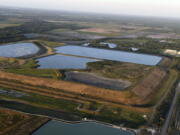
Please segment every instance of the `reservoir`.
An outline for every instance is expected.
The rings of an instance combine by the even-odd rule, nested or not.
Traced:
[[[126,62],[130,63],[141,64],[153,66],[158,64],[161,60],[162,58],[158,56],[156,56],[144,54],[135,53],[122,51],[116,51],[112,50],[102,49],[87,47],[78,46],[72,45],[67,45],[69,46],[65,46],[54,48],[56,49],[56,53],[60,53],[65,54],[74,55],[88,57],[100,59],[110,60],[122,62]]]
[[[38,130],[31,135],[134,135],[134,134],[128,131],[121,130],[119,129],[113,128],[109,126],[104,125],[93,122],[89,122],[73,124],[63,123],[65,122],[55,121],[54,120],[49,122],[43,126]]]
[[[0,57],[24,57],[22,56],[32,55],[38,53],[39,49],[39,47],[32,43],[16,43],[14,44],[0,45]]]
[[[38,59],[37,58],[38,64],[40,69],[85,69],[86,67],[86,63],[90,62],[94,62],[98,60],[85,58],[71,56],[57,55],[52,55],[50,56],[45,57]]]

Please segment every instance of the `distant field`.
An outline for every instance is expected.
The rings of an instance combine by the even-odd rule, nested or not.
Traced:
[[[21,24],[4,24],[0,23],[0,29],[3,28],[10,27],[19,26]]]

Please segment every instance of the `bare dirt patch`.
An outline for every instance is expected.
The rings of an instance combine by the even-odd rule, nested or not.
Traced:
[[[156,89],[160,84],[166,75],[166,72],[158,68],[155,68],[150,74],[137,85],[131,90],[138,96],[143,99],[147,98],[151,93],[155,92]]]

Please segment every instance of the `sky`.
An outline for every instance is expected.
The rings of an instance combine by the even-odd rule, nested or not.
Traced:
[[[73,11],[77,11],[99,13],[115,14],[126,15],[131,15],[150,16],[171,17],[180,18],[180,0],[0,0],[0,6],[8,6],[28,8],[34,8],[47,9],[60,10]]]

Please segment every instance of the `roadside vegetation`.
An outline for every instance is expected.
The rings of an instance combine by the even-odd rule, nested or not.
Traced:
[[[179,93],[175,108],[174,109],[171,119],[170,124],[168,129],[168,133],[171,134],[176,134],[174,135],[178,134],[180,126],[179,123],[180,123],[179,119],[180,121],[180,109],[179,111],[180,103],[180,93]]]

